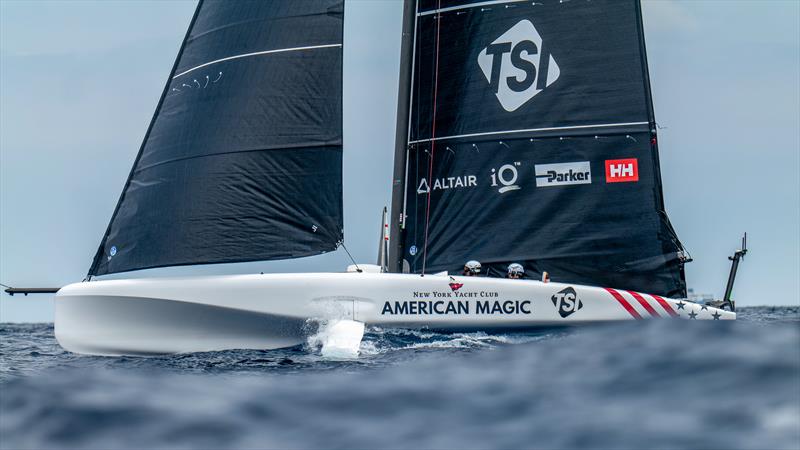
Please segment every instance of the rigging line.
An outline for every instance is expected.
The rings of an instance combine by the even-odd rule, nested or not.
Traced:
[[[436,39],[434,89],[432,117],[431,148],[428,182],[432,184],[433,167],[436,141],[435,140],[437,106],[439,66],[440,32],[442,18],[441,14],[438,14],[437,23]],[[422,275],[424,276],[426,268],[429,231],[431,202],[433,190],[430,186],[427,199],[423,255]],[[441,8],[441,0],[437,1],[437,8]]]
[[[344,249],[348,256],[356,267],[357,272],[361,273],[362,271],[358,266],[358,265],[355,260],[352,256],[349,251],[346,247],[343,240],[340,242],[340,246]]]
[[[0,286],[8,289],[14,289],[10,286],[8,286],[4,284],[0,283]]]

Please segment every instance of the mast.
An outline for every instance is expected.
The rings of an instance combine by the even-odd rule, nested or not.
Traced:
[[[396,136],[392,190],[392,198],[390,224],[389,272],[402,272],[402,263],[404,243],[404,206],[406,173],[407,169],[406,165],[408,137],[413,63],[414,33],[416,18],[416,0],[404,0],[398,97]]]

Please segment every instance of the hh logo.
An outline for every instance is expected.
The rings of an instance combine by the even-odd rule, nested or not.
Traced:
[[[516,110],[558,79],[560,72],[559,66],[543,44],[542,38],[530,20],[522,20],[482,50],[478,56],[478,64],[503,108],[509,112]]]
[[[635,158],[627,159],[605,160],[606,183],[627,182],[636,182],[639,180],[638,167],[638,160]]]
[[[562,318],[565,318],[582,308],[582,302],[577,297],[576,291],[572,287],[568,287],[552,295],[551,300]]]

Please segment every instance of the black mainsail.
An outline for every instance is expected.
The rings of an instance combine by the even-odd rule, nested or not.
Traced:
[[[342,0],[248,1],[200,0],[194,16],[129,177],[88,274],[97,275],[163,266],[281,259],[314,255],[334,250],[343,237],[342,186],[342,49],[344,5]]]
[[[394,223],[392,253],[393,269],[413,272],[458,271],[467,259],[477,259],[496,276],[511,262],[522,263],[532,278],[547,270],[554,280],[643,291],[674,297],[685,295],[683,249],[665,213],[660,175],[656,129],[649,82],[640,6],[638,0],[541,0],[536,2],[420,0],[412,10],[416,19],[407,22],[406,34],[413,33],[414,44],[404,56],[412,61],[401,76],[401,97],[406,84],[411,107],[397,115],[408,131],[398,134],[392,215]]]

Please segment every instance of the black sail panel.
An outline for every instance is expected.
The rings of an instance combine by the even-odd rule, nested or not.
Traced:
[[[646,90],[637,9],[634,0],[571,1],[561,3],[557,0],[542,2],[508,2],[496,5],[471,7],[434,13],[437,1],[422,1],[419,6],[411,135],[411,142],[430,138],[434,128],[437,137],[470,135],[521,130],[521,134],[549,131],[555,135],[572,134],[576,129],[558,130],[565,127],[589,131],[613,127],[647,131],[649,94]],[[433,127],[434,96],[436,100],[436,121]],[[435,85],[437,69],[439,84]]]
[[[522,262],[529,277],[538,277],[546,270],[554,280],[635,290],[671,296],[684,295],[682,247],[664,211],[655,125],[650,95],[638,1],[599,1],[543,2],[509,2],[475,6],[467,2],[420,1],[418,5],[411,110],[407,151],[408,162],[402,256],[411,272],[459,271],[467,259],[480,260],[491,275],[502,276],[509,262]]]
[[[335,250],[343,235],[342,192],[342,62],[343,2],[338,0],[276,1],[228,1],[201,1],[131,173],[92,266],[90,276],[161,266],[281,259],[314,255]]]

